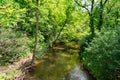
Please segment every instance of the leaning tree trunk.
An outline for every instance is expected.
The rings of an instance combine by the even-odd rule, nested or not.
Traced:
[[[38,20],[39,22],[38,15],[38,0],[36,0],[36,26],[35,39],[34,47],[33,52],[32,61],[30,62],[34,63],[37,50],[37,46],[38,38],[37,39],[38,33]]]
[[[54,43],[57,41],[61,34],[67,22],[67,19],[66,19],[63,24],[62,27],[59,32],[56,38],[53,42]]]

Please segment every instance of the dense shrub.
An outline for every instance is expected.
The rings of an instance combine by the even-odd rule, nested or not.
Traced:
[[[21,56],[23,56],[27,53],[29,52],[29,47],[28,46],[29,40],[26,36],[25,38],[25,35],[20,32],[14,31],[12,29],[8,29],[0,28],[0,53],[1,57],[0,58],[1,60],[0,61],[7,62],[12,62],[17,59]]]
[[[92,40],[94,36],[92,35],[87,35],[83,37],[80,41],[80,51],[81,53],[84,52],[85,49]]]
[[[120,30],[119,28],[116,32],[116,30],[112,30],[106,31],[108,30],[103,30],[102,32],[97,34],[97,35],[88,46],[82,54],[82,59],[84,64],[92,73],[97,79],[98,80],[116,80],[115,77],[116,79],[116,74],[119,75],[116,73],[120,71],[118,71],[120,68],[120,35],[118,30]]]

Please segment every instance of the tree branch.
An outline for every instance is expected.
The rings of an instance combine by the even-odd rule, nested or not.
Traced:
[[[103,6],[109,1],[107,0],[105,0],[105,3],[104,1]]]
[[[75,0],[74,0],[77,5],[87,10],[87,11],[90,16],[90,12],[88,8],[82,5]]]
[[[115,2],[110,6],[109,10],[107,7],[107,14],[109,14],[115,4]]]
[[[94,5],[94,0],[92,0],[91,3],[92,3],[91,8],[91,13],[93,11]]]

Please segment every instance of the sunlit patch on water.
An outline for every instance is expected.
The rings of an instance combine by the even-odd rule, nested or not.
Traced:
[[[72,69],[70,73],[61,78],[61,80],[93,80],[88,74],[82,67],[83,66],[76,65],[75,68]]]
[[[85,74],[85,70],[84,72],[78,65],[71,71],[70,78],[70,80],[88,80],[88,77],[86,73]]]

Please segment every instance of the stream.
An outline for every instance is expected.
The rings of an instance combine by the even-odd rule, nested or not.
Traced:
[[[54,51],[51,51],[44,56],[41,60],[36,60],[35,63],[35,71],[28,74],[27,75],[25,79],[26,80],[95,80],[87,73],[89,72],[85,71],[83,67],[81,62],[80,61],[78,57],[78,52],[79,52],[77,44],[76,46],[73,50],[72,48],[70,49],[69,47],[65,48],[61,47],[54,47]]]

